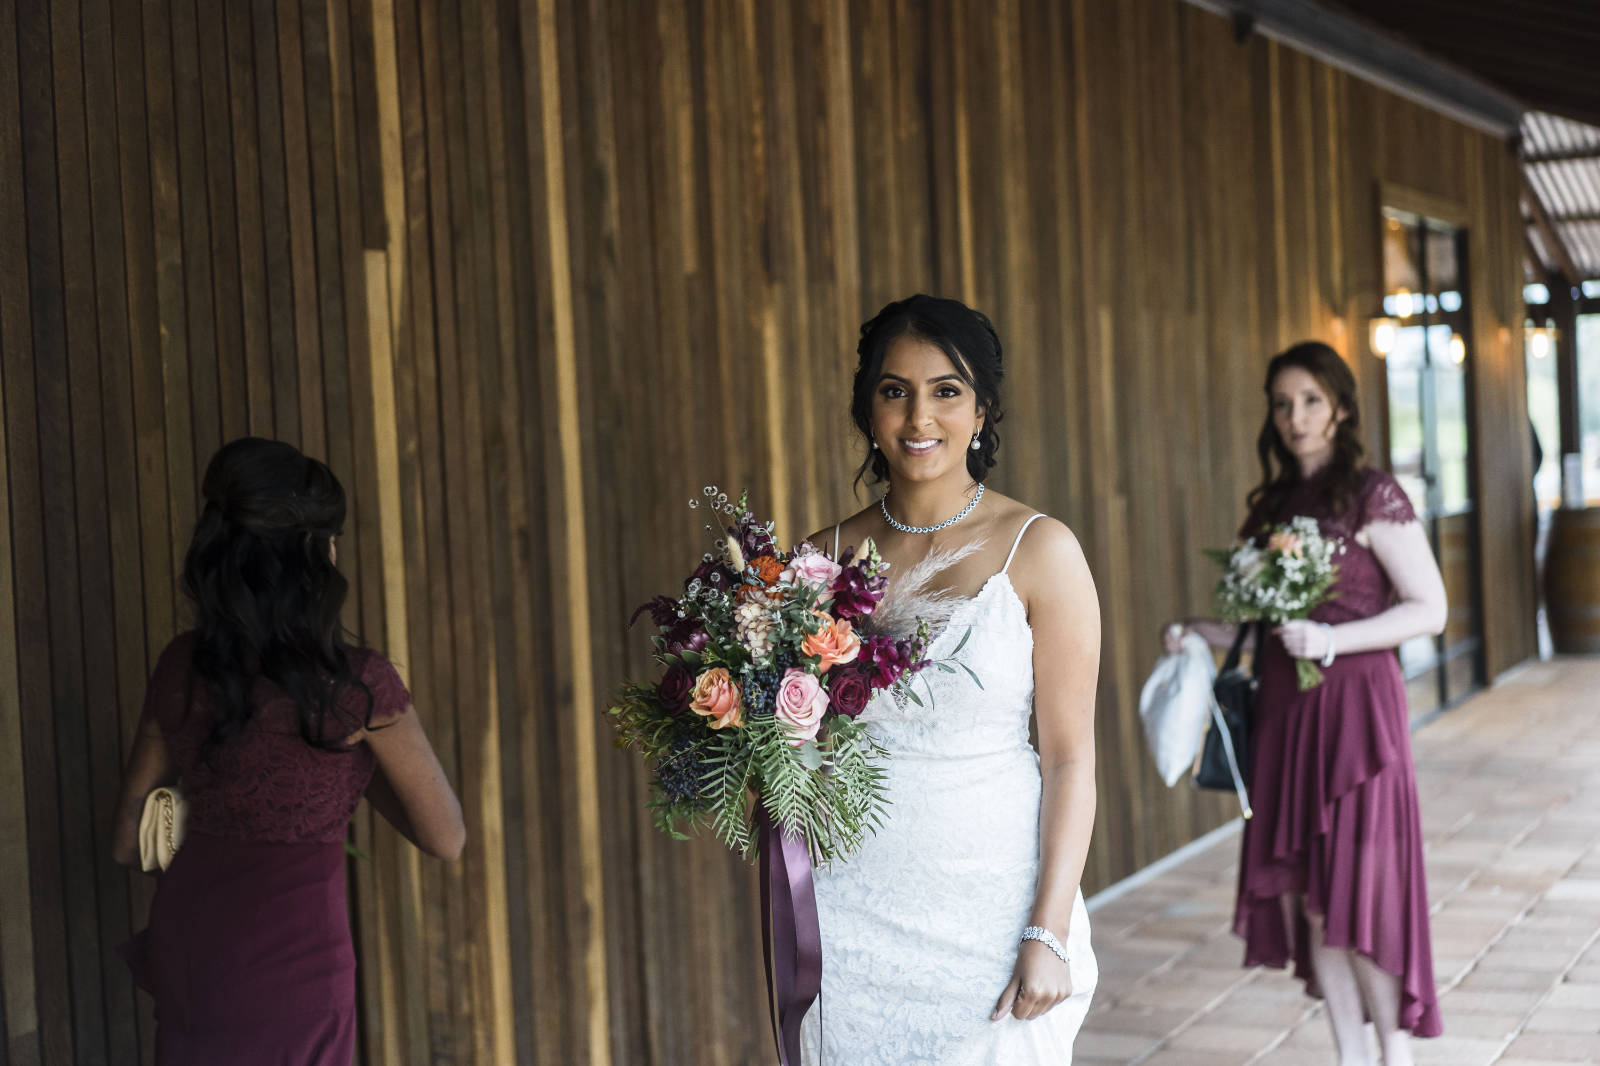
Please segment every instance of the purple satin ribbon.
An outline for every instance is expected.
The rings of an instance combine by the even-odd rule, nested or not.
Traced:
[[[820,993],[822,965],[819,923],[808,844],[801,833],[786,833],[773,823],[763,802],[758,799],[764,953],[770,1003],[774,1004],[773,1026],[782,1066],[800,1066],[800,1033],[802,1019]]]

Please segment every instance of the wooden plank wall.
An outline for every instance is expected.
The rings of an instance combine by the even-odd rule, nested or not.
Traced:
[[[365,1063],[749,1063],[767,1061],[752,872],[707,844],[675,845],[649,830],[639,773],[611,747],[597,709],[608,685],[647,664],[629,608],[668,586],[700,544],[687,500],[705,483],[745,487],[791,537],[853,507],[846,398],[858,322],[888,299],[921,289],[961,296],[992,314],[1005,340],[1011,392],[997,485],[1069,521],[1086,544],[1105,608],[1099,821],[1085,889],[1102,887],[1223,821],[1225,801],[1160,787],[1142,752],[1135,703],[1162,619],[1203,609],[1213,574],[1198,549],[1229,539],[1251,481],[1264,358],[1295,338],[1326,337],[1359,368],[1373,447],[1381,443],[1383,366],[1364,352],[1365,320],[1379,298],[1378,180],[1450,201],[1469,219],[1486,628],[1494,673],[1532,653],[1515,165],[1504,144],[1270,42],[1235,43],[1228,23],[1176,1],[941,0],[238,0],[0,0],[0,573],[1,1064],[150,1062],[151,1017],[112,950],[143,919],[151,885],[109,864],[106,832],[147,669],[187,616],[174,586],[205,460],[222,441],[246,433],[282,436],[329,460],[355,505],[340,560],[355,582],[347,623],[398,661],[465,805],[472,839],[459,865],[422,860],[363,810],[354,829],[353,895],[361,968]]]

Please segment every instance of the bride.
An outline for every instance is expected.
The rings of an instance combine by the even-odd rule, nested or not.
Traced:
[[[937,622],[928,657],[950,667],[929,666],[915,680],[922,705],[879,692],[861,715],[886,750],[888,816],[855,857],[815,873],[823,952],[822,994],[805,1019],[803,1057],[808,1066],[1066,1064],[1098,977],[1080,885],[1095,809],[1093,722],[1100,636],[1096,591],[1079,544],[1067,526],[983,486],[999,444],[1001,345],[988,318],[956,301],[920,295],[890,304],[862,327],[851,412],[867,453],[856,478],[888,483],[880,501],[809,538],[837,554],[872,538],[891,565],[889,594],[873,621],[880,630],[908,626],[917,614]],[[1037,718],[1038,752],[1029,742],[1029,713]]]

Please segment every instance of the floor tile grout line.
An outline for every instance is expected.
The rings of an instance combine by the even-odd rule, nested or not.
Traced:
[[[1502,1059],[1506,1052],[1525,1031],[1540,1007],[1551,998],[1555,991],[1577,966],[1584,956],[1600,939],[1600,930],[1594,930],[1587,940],[1572,956],[1568,963],[1551,982],[1540,997],[1526,1012],[1522,1019],[1506,1037],[1501,1047],[1490,1061],[1490,1066]],[[1596,844],[1591,844],[1589,848],[1575,860],[1555,883],[1559,884],[1571,874],[1592,854],[1596,852]],[[1539,903],[1548,899],[1549,888],[1540,896]]]
[[[1124,1066],[1138,1066],[1169,1045],[1170,1040],[1191,1028],[1201,1018],[1215,1010],[1218,1005],[1242,987],[1254,981],[1262,971],[1262,967],[1255,967],[1245,971],[1241,978],[1233,982],[1222,992],[1165,1035],[1157,1039],[1156,1043],[1135,1058],[1129,1060]]]
[[[1547,897],[1551,887],[1562,882],[1572,874],[1594,848],[1593,843],[1587,849],[1509,920],[1501,928],[1451,981],[1442,987],[1436,987],[1440,996],[1456,988],[1474,972],[1485,956],[1534,910]],[[1529,828],[1521,833],[1495,855],[1495,861],[1503,857],[1549,820],[1551,813],[1559,807],[1566,806],[1571,800],[1570,795],[1566,801],[1549,806]],[[1468,877],[1457,890],[1430,909],[1430,919],[1441,910],[1445,902],[1456,897],[1481,876],[1482,870],[1493,862],[1485,864]]]

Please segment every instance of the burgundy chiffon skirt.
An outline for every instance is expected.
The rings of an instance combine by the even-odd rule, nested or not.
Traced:
[[[1403,982],[1399,1025],[1420,1037],[1438,1036],[1442,1030],[1434,984],[1422,839],[1405,689],[1393,652],[1364,653],[1337,659],[1317,688],[1299,693],[1292,662],[1276,639],[1269,641],[1264,662],[1249,781],[1254,817],[1244,825],[1234,931],[1246,940],[1245,964],[1282,967],[1291,962],[1310,995],[1318,995],[1310,953],[1310,929],[1303,917],[1289,930],[1278,898],[1286,893],[1303,893],[1307,910],[1324,917],[1326,945],[1357,951]]]
[[[239,841],[190,832],[158,885],[147,928],[122,948],[139,984],[156,997],[157,1063],[164,1066],[351,1066],[355,1044],[355,959],[347,912],[344,851],[341,843],[270,844]]]

